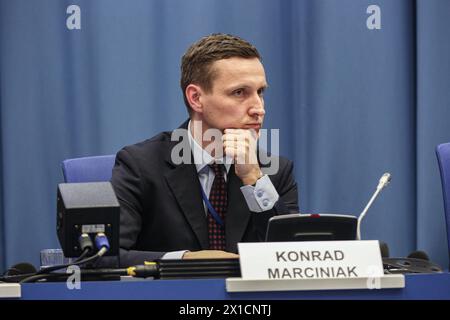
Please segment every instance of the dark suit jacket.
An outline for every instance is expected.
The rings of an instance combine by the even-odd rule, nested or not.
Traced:
[[[157,259],[169,251],[188,250],[194,251],[208,249],[207,221],[201,195],[201,188],[196,169],[195,164],[175,164],[171,159],[171,151],[179,141],[171,141],[171,132],[163,132],[152,138],[137,144],[125,147],[117,153],[111,181],[121,206],[120,245],[121,249],[120,266],[127,266]],[[274,215],[298,212],[298,203],[297,186],[292,174],[293,168],[292,162],[280,157],[278,173],[269,177],[280,196],[279,200],[272,210],[259,213],[250,212],[240,188],[243,184],[235,174],[232,165],[227,176],[228,200],[228,208],[226,218],[226,251],[237,252],[237,242],[255,242],[264,240],[268,219]],[[187,128],[187,121],[180,128]]]

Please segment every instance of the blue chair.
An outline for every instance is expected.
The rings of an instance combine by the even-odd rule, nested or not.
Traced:
[[[436,146],[436,152],[438,160],[441,178],[442,187],[444,202],[444,207],[446,222],[447,232],[447,236],[449,252],[450,254],[450,143],[446,143]]]
[[[115,155],[106,155],[104,156],[96,156],[79,158],[67,159],[62,162],[62,168],[65,183],[92,182],[110,181],[115,160]]]

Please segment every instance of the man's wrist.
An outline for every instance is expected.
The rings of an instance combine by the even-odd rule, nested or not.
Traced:
[[[254,185],[263,175],[260,169],[258,169],[258,170],[252,173],[247,176],[241,178],[243,185]]]
[[[245,185],[240,188],[247,203],[249,210],[256,213],[271,210],[279,198],[278,193],[268,175],[264,175],[264,176],[260,178],[254,186],[249,185]]]

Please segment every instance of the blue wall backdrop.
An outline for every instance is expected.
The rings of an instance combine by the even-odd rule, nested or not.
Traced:
[[[270,87],[266,96],[267,113],[265,128],[280,128],[281,153],[295,161],[301,211],[359,214],[375,189],[380,176],[387,171],[392,173],[392,182],[371,209],[362,228],[363,239],[381,239],[389,244],[392,256],[404,256],[416,249],[426,250],[433,260],[448,267],[448,254],[440,180],[434,149],[437,144],[450,141],[450,27],[448,23],[450,1],[376,0],[241,0],[135,0],[131,1],[115,0],[0,0],[0,205],[0,270],[23,260],[38,265],[40,249],[58,247],[55,229],[57,183],[62,182],[61,161],[67,158],[116,153],[122,146],[143,140],[161,131],[176,128],[187,116],[179,84],[179,59],[190,44],[205,35],[217,32],[237,34],[255,44],[262,54]],[[367,10],[370,5],[377,5],[380,15]],[[81,14],[69,10],[71,5],[77,5]],[[81,29],[70,29],[78,23]]]

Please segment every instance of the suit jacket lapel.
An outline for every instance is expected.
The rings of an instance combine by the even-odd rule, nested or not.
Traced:
[[[242,239],[250,219],[250,213],[244,197],[240,189],[242,182],[236,175],[234,171],[234,165],[232,165],[227,178],[228,200],[228,207],[226,215],[226,250],[232,252],[237,252],[237,247],[236,243],[240,242]]]
[[[205,215],[200,189],[200,185],[195,167],[194,165],[183,164],[176,167],[168,173],[166,175],[166,179],[181,209],[192,229],[197,237],[202,249],[207,249],[209,245],[208,240],[207,222]]]
[[[171,158],[172,149],[179,142],[173,141],[166,157],[166,160],[173,169],[168,172],[165,176],[166,180],[184,215],[196,236],[200,244],[202,249],[207,249],[209,245],[208,237],[207,222],[206,218],[200,190],[200,184],[190,149],[190,148],[183,149],[182,152],[189,152],[191,160],[191,164],[174,164]],[[180,126],[180,129],[187,129],[187,121]],[[187,136],[182,135],[184,142],[187,142]]]

